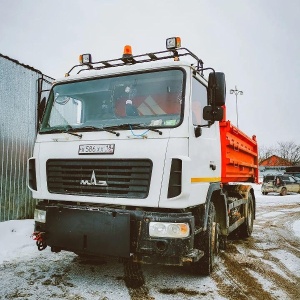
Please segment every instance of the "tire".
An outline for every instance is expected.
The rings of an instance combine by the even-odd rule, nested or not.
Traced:
[[[243,238],[241,239],[247,238],[251,236],[253,230],[254,212],[254,207],[252,195],[250,192],[248,195],[248,201],[244,208],[245,212],[245,222],[240,225],[237,229],[237,234],[238,238]]]
[[[280,196],[284,196],[287,195],[287,189],[286,188],[282,188],[280,194]]]
[[[267,192],[262,192],[263,195],[267,195],[269,193]]]
[[[193,273],[201,275],[210,275],[213,270],[218,252],[219,247],[218,238],[218,225],[216,222],[216,214],[214,204],[210,203],[208,215],[207,226],[207,230],[198,235],[195,239],[195,248],[204,251],[204,256],[197,262],[193,263],[191,267],[192,269]]]
[[[226,250],[227,246],[227,236],[223,235],[222,237],[222,235],[218,237],[219,241],[219,249],[222,250]]]

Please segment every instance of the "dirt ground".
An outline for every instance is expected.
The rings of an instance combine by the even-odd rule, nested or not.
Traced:
[[[52,253],[48,248],[44,251],[40,252],[32,245],[32,255],[25,255],[0,264],[0,299],[69,299],[80,300],[84,299],[115,300],[120,299],[124,300],[205,299],[289,299],[293,300],[300,299],[300,239],[293,234],[292,224],[300,219],[300,195],[297,195],[294,203],[280,204],[264,203],[262,197],[259,203],[252,237],[242,241],[233,238],[229,240],[226,251],[220,251],[215,270],[210,277],[192,275],[186,268],[119,263],[116,259],[107,258],[94,261],[79,259],[75,254],[64,252],[57,254]]]
[[[251,237],[244,241],[233,240],[229,242],[228,250],[219,254],[221,261],[212,277],[215,281],[219,289],[219,293],[227,299],[300,299],[300,240],[292,234],[291,225],[296,221],[300,219],[300,203],[275,206],[263,206],[259,207],[253,233]]]

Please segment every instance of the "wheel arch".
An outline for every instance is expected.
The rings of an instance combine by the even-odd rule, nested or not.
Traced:
[[[220,183],[211,183],[207,194],[205,205],[205,213],[203,221],[203,228],[204,232],[207,228],[207,224],[209,211],[209,206],[211,202],[214,204],[216,213],[217,223],[219,223],[220,228],[221,232],[225,229],[226,231],[228,221],[227,212],[227,204],[225,195],[224,195],[220,186]]]
[[[229,225],[229,221],[227,209],[227,199],[220,186],[220,183],[211,183],[206,197],[204,217],[202,226],[205,231],[207,228],[207,223],[209,211],[209,205],[211,201],[214,204],[216,212],[217,221],[220,227],[220,233],[226,235],[227,233],[227,229]],[[240,184],[231,186],[231,191],[235,191],[240,193],[244,199],[248,199],[248,195],[251,194],[253,202],[253,206],[254,220],[256,217],[256,200],[254,190],[251,185],[243,185]]]

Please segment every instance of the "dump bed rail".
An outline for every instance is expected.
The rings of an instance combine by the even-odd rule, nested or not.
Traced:
[[[234,182],[253,182],[258,183],[258,149],[256,140],[256,136],[249,137],[228,121],[221,121],[220,124],[221,150],[221,180],[223,183]]]

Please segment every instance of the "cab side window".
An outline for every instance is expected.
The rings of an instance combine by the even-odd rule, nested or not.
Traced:
[[[192,80],[192,119],[193,125],[200,125],[204,123],[203,116],[203,109],[207,104],[207,90],[205,86],[199,81],[194,77]]]

